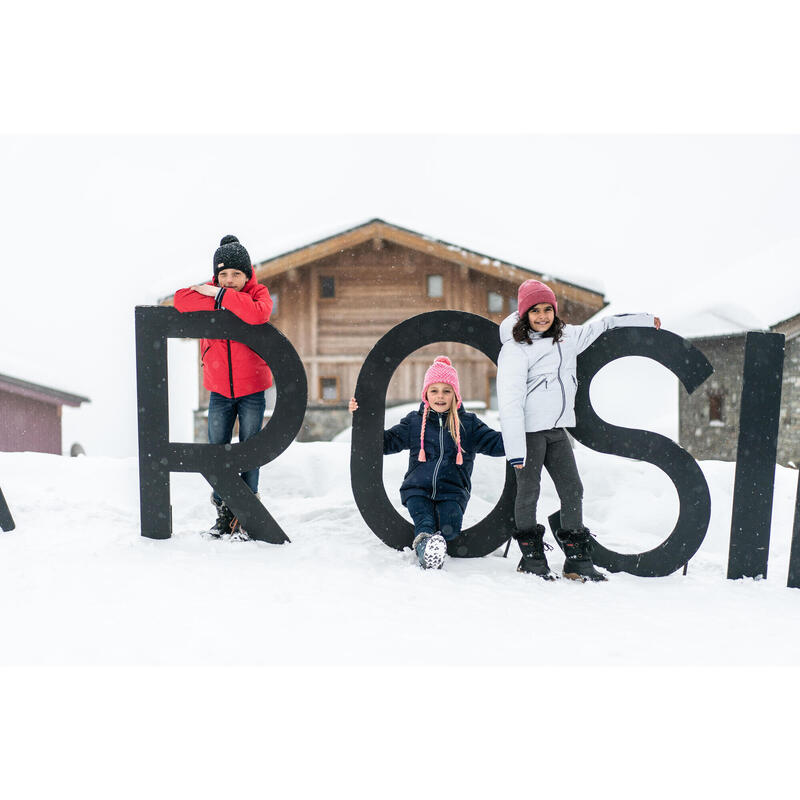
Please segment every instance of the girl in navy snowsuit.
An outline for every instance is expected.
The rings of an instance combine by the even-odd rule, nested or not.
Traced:
[[[414,523],[415,535],[413,545],[422,568],[442,568],[446,553],[446,543],[459,535],[465,509],[471,493],[471,476],[476,452],[498,457],[504,455],[502,435],[483,423],[475,414],[463,410],[457,372],[447,357],[438,356],[425,375],[420,408],[404,417],[398,424],[384,431],[384,455],[410,450],[409,466],[400,489],[401,500],[408,510]],[[353,413],[359,406],[353,397],[348,405]]]

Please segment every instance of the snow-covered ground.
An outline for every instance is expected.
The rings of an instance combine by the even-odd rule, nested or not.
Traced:
[[[798,472],[777,468],[768,579],[728,581],[725,577],[734,463],[702,463],[712,493],[712,523],[706,539],[684,575],[649,580],[615,573],[606,584],[548,583],[516,572],[517,548],[474,560],[449,559],[441,572],[422,572],[408,551],[392,551],[367,529],[355,506],[349,484],[348,433],[335,442],[294,444],[261,472],[262,500],[293,541],[282,546],[214,541],[199,535],[213,520],[207,484],[197,475],[172,475],[173,537],[163,542],[141,538],[138,528],[137,460],[0,452],[0,484],[17,523],[14,532],[0,532],[0,752],[9,755],[0,771],[2,795],[19,799],[70,796],[69,786],[92,798],[346,797],[362,798],[520,797],[569,789],[620,798],[785,797],[794,779],[793,728],[800,713],[795,681],[800,657],[800,592],[785,586]],[[586,521],[606,545],[621,550],[649,549],[672,529],[678,505],[673,487],[656,468],[576,447],[586,494]],[[478,456],[468,525],[489,511],[501,491],[503,460]],[[395,500],[407,458],[401,454],[384,459],[384,479]],[[545,475],[541,510],[556,508],[554,489]]]
[[[0,534],[0,663],[8,665],[183,665],[429,665],[773,665],[800,664],[800,637],[788,634],[800,618],[800,592],[785,587],[798,472],[777,468],[768,579],[731,581],[725,579],[734,465],[715,461],[701,464],[712,494],[712,518],[708,535],[685,575],[646,579],[618,573],[603,585],[550,584],[516,573],[517,546],[503,559],[502,549],[483,559],[449,559],[443,572],[418,570],[411,553],[389,549],[365,526],[354,503],[349,483],[349,443],[337,441],[294,445],[261,471],[262,500],[290,538],[292,544],[228,543],[199,536],[213,519],[208,486],[198,474],[172,474],[173,538],[151,541],[138,535],[137,460],[82,457],[73,459],[34,453],[0,453],[0,483],[16,522],[16,530]],[[668,480],[655,466],[596,453],[577,445],[576,453],[585,487],[587,524],[609,548],[630,552],[650,549],[670,532],[677,515],[677,495]],[[502,491],[503,460],[478,457],[466,523],[472,524],[487,513]],[[396,494],[408,458],[403,454],[385,458],[384,478],[388,493],[402,511]],[[548,513],[558,507],[553,487],[545,475],[540,510]]]

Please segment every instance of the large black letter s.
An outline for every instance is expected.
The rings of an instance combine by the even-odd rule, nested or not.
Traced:
[[[641,356],[651,358],[671,370],[690,394],[712,374],[713,368],[703,354],[690,343],[673,333],[646,328],[625,327],[608,331],[592,344],[578,359],[578,393],[576,399],[577,424],[572,433],[579,442],[596,451],[649,462],[665,472],[673,483],[678,493],[680,507],[678,519],[672,532],[659,546],[647,552],[636,554],[622,554],[609,550],[595,541],[593,552],[595,563],[613,572],[622,571],[641,576],[666,576],[678,569],[694,555],[704,539],[710,518],[710,496],[707,483],[697,463],[692,456],[669,439],[656,433],[619,427],[607,423],[598,417],[591,405],[589,394],[591,380],[602,367],[614,360],[626,356]]]

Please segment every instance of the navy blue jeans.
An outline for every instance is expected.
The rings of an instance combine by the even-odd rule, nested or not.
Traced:
[[[238,397],[230,398],[212,391],[210,395],[208,414],[208,439],[210,444],[230,444],[235,421],[238,415],[239,425],[239,441],[244,442],[259,432],[262,427],[266,403],[264,391]],[[242,477],[255,494],[258,490],[259,469],[255,468],[242,473]],[[220,496],[214,491],[215,502],[221,502]]]
[[[463,516],[463,512],[458,502],[451,500],[437,501],[421,496],[412,496],[407,499],[406,507],[414,522],[415,530],[415,536],[422,532],[434,533],[440,530],[445,540],[449,541],[457,537],[461,531]]]

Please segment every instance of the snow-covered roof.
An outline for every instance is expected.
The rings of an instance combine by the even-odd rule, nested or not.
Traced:
[[[722,304],[700,309],[692,313],[671,318],[669,322],[668,329],[686,338],[702,338],[706,337],[741,334],[753,330],[766,330],[770,327],[764,320],[757,317],[750,311],[740,306],[729,304]]]
[[[79,402],[90,402],[88,398],[80,394],[75,387],[66,385],[64,381],[54,376],[52,370],[45,364],[27,359],[23,359],[4,352],[0,357],[0,379],[7,378],[9,383],[38,389],[46,394],[67,396]]]

